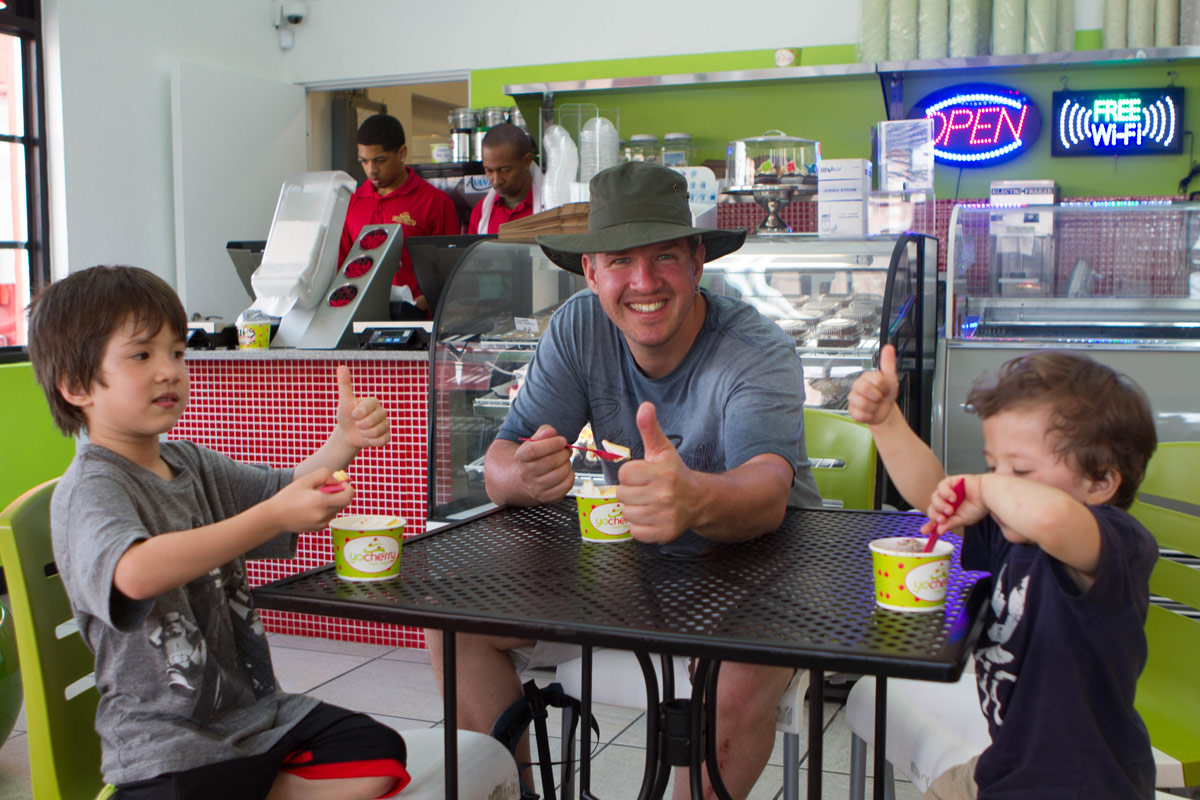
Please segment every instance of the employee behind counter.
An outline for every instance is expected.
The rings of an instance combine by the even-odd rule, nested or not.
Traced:
[[[452,199],[404,165],[407,152],[405,132],[400,122],[390,115],[378,114],[366,119],[356,133],[358,160],[367,177],[350,199],[338,252],[338,265],[342,264],[364,226],[373,224],[401,223],[405,241],[413,237],[460,234],[461,228]],[[402,252],[400,266],[392,281],[392,301],[408,301],[414,305],[413,316],[428,317],[431,311],[415,277],[410,254],[406,245]]]
[[[509,122],[492,127],[482,140],[482,165],[490,187],[485,197],[473,207],[467,229],[469,234],[496,234],[501,224],[539,213],[543,210],[541,199],[542,172],[533,161],[531,137],[523,130]]]

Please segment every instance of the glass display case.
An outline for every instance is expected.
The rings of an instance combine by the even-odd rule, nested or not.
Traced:
[[[1200,204],[1161,202],[1088,203],[1014,207],[958,205],[951,215],[944,348],[935,379],[932,445],[950,473],[984,469],[980,423],[963,408],[971,383],[1016,355],[1038,348],[1076,348],[1130,376],[1150,395],[1160,441],[1200,440],[1200,415],[1197,411],[1200,367]]]
[[[935,336],[937,240],[920,234],[858,241],[831,241],[799,236],[750,237],[740,250],[706,265],[700,284],[710,292],[735,296],[754,306],[794,338],[805,369],[806,405],[844,410],[854,377],[874,365],[882,339],[897,345],[902,386],[901,404],[914,428],[927,434]],[[428,510],[431,521],[445,520],[471,514],[488,503],[483,484],[483,458],[521,384],[538,339],[554,310],[576,291],[587,288],[584,280],[553,265],[535,244],[517,244],[484,240],[465,251],[447,280],[434,321],[430,357]],[[576,474],[599,473],[599,464],[577,454]]]

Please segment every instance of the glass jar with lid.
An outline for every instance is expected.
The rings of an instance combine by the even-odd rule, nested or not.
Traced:
[[[664,135],[664,142],[661,149],[661,163],[666,166],[673,167],[689,166],[695,164],[695,148],[693,147],[691,134],[683,132],[671,132]]]
[[[642,161],[658,163],[660,156],[660,149],[658,137],[652,134],[633,134],[627,142],[624,148],[624,161]]]
[[[756,184],[779,183],[816,184],[818,167],[820,159],[820,145],[818,141],[790,136],[777,129],[760,136],[730,141],[727,151],[726,176],[732,189],[752,189]]]

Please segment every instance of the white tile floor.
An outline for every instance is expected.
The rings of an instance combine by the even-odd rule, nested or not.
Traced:
[[[307,693],[326,701],[359,711],[369,709],[377,719],[400,731],[441,726],[442,704],[425,651],[273,634],[270,638],[277,677],[286,691]],[[636,797],[644,763],[644,723],[642,711],[612,706],[595,706],[595,713],[602,732],[592,760],[592,792],[598,797],[614,800]],[[825,704],[823,798],[847,798],[851,735],[841,719],[844,712],[840,703]],[[13,733],[0,749],[0,800],[24,800],[31,797],[27,740],[23,713]],[[782,778],[781,737],[777,737],[775,752],[750,797],[756,800],[768,800],[781,796]],[[897,780],[896,800],[916,800],[920,796],[913,785]],[[553,715],[549,724],[554,752],[558,752],[558,717]],[[535,672],[528,675],[543,684],[553,679],[551,672]],[[801,794],[807,781],[802,735]],[[867,797],[871,793],[870,760],[868,756]]]

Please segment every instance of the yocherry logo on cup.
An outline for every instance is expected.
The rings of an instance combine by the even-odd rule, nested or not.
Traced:
[[[931,602],[940,602],[944,600],[949,580],[949,563],[945,559],[920,565],[910,570],[905,577],[905,587],[919,600]]]
[[[394,564],[400,554],[400,544],[396,539],[373,536],[371,537],[360,537],[347,540],[343,548],[343,557],[346,564],[361,572],[368,573],[384,572]]]
[[[623,514],[623,506],[619,503],[607,503],[593,508],[589,515],[590,521],[599,533],[611,536],[621,535],[628,532],[629,526]]]

